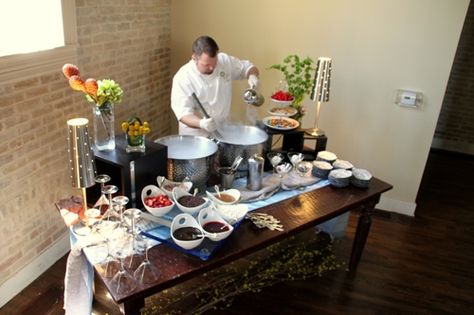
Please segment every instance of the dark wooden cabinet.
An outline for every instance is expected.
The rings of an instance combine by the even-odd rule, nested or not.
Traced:
[[[139,208],[143,207],[141,200],[141,192],[144,187],[151,184],[157,185],[156,176],[166,176],[167,158],[167,147],[163,145],[146,140],[146,151],[142,153],[138,152],[126,153],[126,142],[123,135],[116,136],[116,148],[112,151],[99,151],[94,148],[95,159],[97,170],[97,174],[106,174],[110,176],[111,180],[108,184],[116,185],[120,190],[114,195],[126,195],[130,200],[126,208],[136,207]],[[94,204],[100,196],[100,184],[97,184],[87,189],[87,196],[89,204]]]

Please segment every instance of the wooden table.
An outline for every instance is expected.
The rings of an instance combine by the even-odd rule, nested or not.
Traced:
[[[109,285],[110,279],[103,278],[98,271],[96,274],[106,286],[115,302],[119,304],[124,314],[140,314],[140,310],[144,305],[144,299],[151,295],[234,261],[287,238],[344,213],[358,208],[362,209],[360,215],[354,240],[349,265],[350,275],[354,275],[362,253],[371,226],[371,213],[374,207],[378,202],[382,193],[392,189],[391,185],[373,177],[369,189],[362,189],[351,186],[344,188],[336,188],[328,186],[299,195],[265,207],[258,210],[258,212],[268,213],[280,220],[284,227],[284,232],[256,229],[248,219],[242,223],[225,242],[224,246],[208,261],[203,261],[196,257],[185,254],[162,244],[151,249],[149,253],[150,260],[160,269],[161,275],[158,281],[150,285],[139,287],[129,295],[117,295]]]

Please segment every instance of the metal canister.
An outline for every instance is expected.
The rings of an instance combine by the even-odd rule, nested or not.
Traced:
[[[264,159],[261,154],[253,154],[248,160],[248,169],[247,184],[247,188],[254,191],[259,190],[262,188],[263,173]]]

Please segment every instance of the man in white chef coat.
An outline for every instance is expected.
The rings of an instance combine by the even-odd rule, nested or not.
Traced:
[[[173,79],[171,95],[171,106],[179,122],[179,135],[195,135],[207,137],[226,121],[230,111],[232,95],[232,81],[247,79],[250,86],[256,88],[258,84],[259,69],[249,61],[239,59],[219,51],[217,43],[210,36],[201,36],[195,40],[192,46],[192,59],[178,70]],[[205,118],[202,112],[192,97],[192,92],[196,95],[211,118]]]

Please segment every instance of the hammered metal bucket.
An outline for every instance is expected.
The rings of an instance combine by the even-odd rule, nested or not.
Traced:
[[[242,156],[243,160],[237,170],[239,174],[237,177],[245,177],[248,170],[248,159],[255,154],[263,154],[264,149],[266,142],[268,139],[268,134],[261,129],[255,126],[233,125],[227,125],[221,127],[219,130],[222,136],[217,138],[219,148],[217,156],[220,166],[230,166],[238,156]]]
[[[216,143],[204,137],[184,135],[185,136],[175,135],[156,139],[155,142],[168,146],[167,174],[167,178],[172,181],[183,181],[187,176],[193,184],[193,188],[198,188],[201,193],[206,190],[208,180],[212,170],[213,161],[218,148]]]

